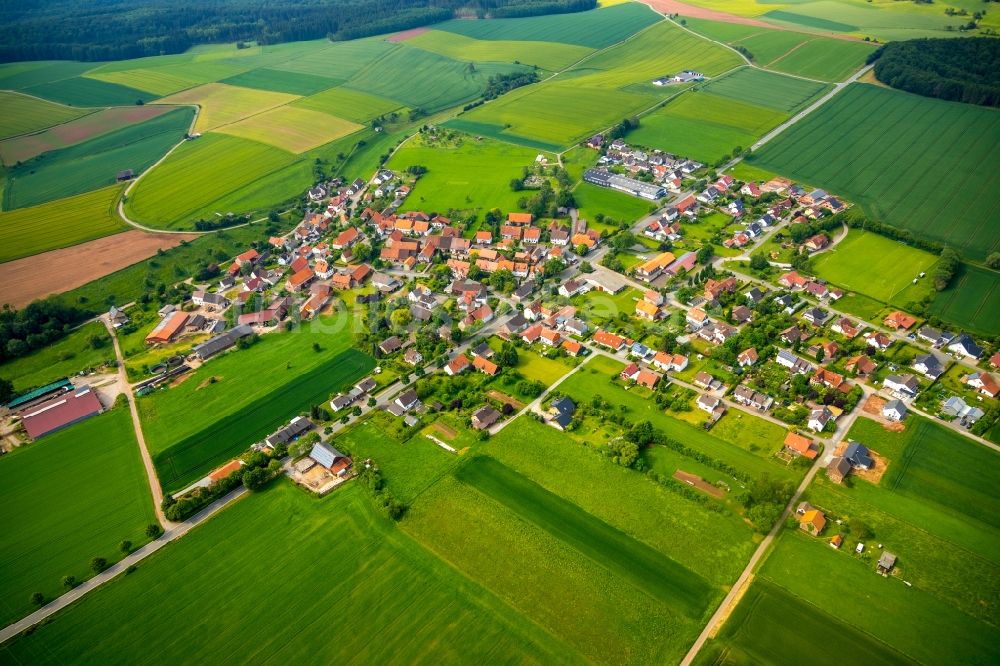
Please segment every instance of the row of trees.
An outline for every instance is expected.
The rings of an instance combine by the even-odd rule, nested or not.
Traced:
[[[1000,106],[1000,42],[996,38],[921,39],[893,42],[881,47],[869,57],[869,62],[875,62],[874,73],[879,80],[893,87],[929,97],[995,107]]]
[[[0,312],[0,363],[23,356],[35,350],[48,345],[61,338],[73,328],[89,317],[88,313],[82,309],[49,300],[33,302],[23,309],[18,311],[5,304]]]
[[[53,0],[49,2],[0,3],[0,61],[67,59],[91,61],[113,60],[184,52],[194,44],[253,41],[264,44],[324,38],[343,40],[418,27],[464,15],[511,17],[582,11],[596,7],[596,0],[280,0],[264,3],[247,0],[217,0],[208,4],[182,0]]]

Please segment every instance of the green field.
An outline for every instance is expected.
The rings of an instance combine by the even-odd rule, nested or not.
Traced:
[[[749,104],[791,114],[800,110],[829,88],[823,84],[807,81],[751,68],[741,68],[731,74],[710,82],[705,86],[705,90],[713,94]]]
[[[640,4],[631,2],[603,9],[585,12],[524,18],[483,20],[455,20],[436,25],[436,29],[455,33],[482,40],[512,40],[566,43],[595,48],[604,48],[621,41],[642,29],[660,20],[659,16]]]
[[[566,146],[638,112],[651,108],[665,96],[677,93],[679,89],[652,86],[652,79],[686,68],[695,68],[711,76],[716,76],[738,65],[740,61],[736,53],[690,34],[670,22],[661,22],[626,42],[606,50],[547,82],[518,90],[460,116],[460,120],[495,126],[499,133]]]
[[[1000,248],[1000,228],[993,224],[1000,201],[1000,188],[995,186],[1000,172],[990,167],[1000,159],[1000,114],[991,109],[942,101],[864,84],[855,84],[755,153],[749,162],[820,187],[860,204],[869,215],[919,235],[951,245],[970,257],[980,259]]]
[[[635,221],[649,213],[652,202],[614,190],[597,186],[590,183],[580,182],[573,191],[574,197],[577,203],[580,217],[586,220],[595,228],[600,229],[601,225],[596,222],[596,216],[600,214],[616,220]]]
[[[461,467],[455,475],[458,480],[502,505],[522,519],[529,522],[593,560],[601,563],[613,573],[677,611],[692,618],[698,618],[706,608],[706,600],[711,590],[708,582],[657,551],[587,513],[575,505],[522,476],[490,457],[477,456]]]
[[[329,78],[305,73],[293,72],[264,68],[252,70],[224,80],[220,82],[230,85],[266,90],[296,95],[311,95],[327,89],[334,85],[335,81]]]
[[[347,88],[337,87],[292,102],[291,106],[304,108],[322,112],[338,117],[362,123],[382,115],[402,109],[401,103]]]
[[[499,63],[467,63],[421,49],[400,46],[360,70],[346,82],[345,87],[366,93],[397,101],[410,108],[421,108],[430,113],[471,100],[481,94],[489,77],[496,74],[525,70],[525,66]]]
[[[160,165],[138,183],[130,195],[125,208],[129,217],[158,228],[191,228],[191,222],[200,218],[211,219],[216,213],[241,212],[272,204],[288,197],[290,193],[307,187],[311,176],[309,165],[297,161],[291,153],[257,142],[221,134],[208,134],[194,141],[184,143]]]
[[[7,261],[81,243],[125,230],[127,226],[117,217],[116,206],[121,186],[111,186],[106,188],[32,207],[0,212],[0,262]],[[47,230],[44,234],[38,232],[40,228]],[[73,215],[67,215],[67,210],[73,210]]]
[[[92,111],[73,108],[12,92],[0,91],[0,139],[30,133],[73,120]]]
[[[319,501],[283,481],[267,491],[242,500],[177,543],[143,562],[135,573],[108,584],[31,634],[0,647],[0,662],[55,663],[70,661],[141,661],[151,654],[168,663],[188,660],[195,641],[201,658],[218,662],[236,659],[293,662],[317,660],[414,663],[472,661],[479,662],[566,663],[565,645],[519,615],[515,609],[443,563],[372,510],[371,501],[356,484]],[[179,617],[199,619],[179,636],[176,623]],[[329,574],[303,575],[319,564],[330,569]],[[241,658],[232,652],[238,644]]]
[[[930,278],[919,279],[919,274],[928,272],[937,261],[937,257],[931,253],[914,248],[870,232],[851,230],[845,239],[832,249],[821,254],[813,262],[813,269],[816,275],[848,290],[862,293],[885,303],[897,304],[902,307],[911,302],[918,301],[933,290]],[[912,284],[913,279],[918,279],[918,284]]]
[[[359,124],[318,111],[290,106],[281,106],[225,126],[218,128],[219,132],[268,144],[298,154],[328,143],[362,129]]]
[[[114,360],[115,356],[111,341],[103,324],[99,322],[89,322],[57,342],[37,350],[29,355],[3,363],[0,367],[0,377],[12,382],[16,393],[24,392],[62,378],[70,376],[83,369],[98,366],[109,360]],[[90,339],[94,335],[102,341],[96,349],[91,345]]]
[[[509,184],[512,179],[522,177],[522,168],[531,166],[536,156],[536,151],[488,139],[478,140],[463,135],[455,142],[444,144],[430,144],[419,135],[402,146],[386,165],[390,168],[401,172],[410,166],[421,165],[429,169],[418,181],[403,205],[402,210],[430,210],[443,212],[452,209],[481,209],[485,211],[497,207],[504,211],[516,210],[517,201],[531,192],[513,192]]]
[[[210,83],[159,99],[156,103],[195,105],[200,107],[195,127],[196,131],[203,132],[221,126],[236,122],[245,118],[288,103],[299,98],[290,94],[245,88],[218,83]]]
[[[7,210],[32,206],[84,193],[114,184],[119,170],[132,169],[137,175],[156,162],[183,137],[190,127],[193,109],[180,108],[138,124],[127,126],[63,149],[48,152],[9,170],[3,194],[3,208]]]
[[[273,68],[285,71],[299,72],[333,79],[335,83],[347,81],[354,73],[392,51],[399,48],[399,44],[389,43],[380,37],[342,42],[324,42],[319,48],[315,42],[301,54],[285,62],[272,65]]]
[[[353,338],[345,330],[349,318],[345,313],[318,319],[292,331],[266,335],[252,350],[242,350],[214,359],[192,374],[182,383],[168,390],[156,392],[138,401],[147,442],[165,489],[177,490],[206,473],[216,464],[224,462],[272,432],[292,417],[329,398],[330,394],[351,385],[373,367],[373,359],[349,347]],[[265,378],[257,372],[262,368],[274,368]],[[313,350],[313,342],[321,346],[320,353]]]
[[[937,295],[930,307],[930,312],[941,318],[973,331],[991,336],[1000,333],[1000,318],[996,317],[1000,309],[1000,276],[997,272],[978,266],[963,263],[961,268],[949,287]]]
[[[406,45],[434,52],[458,60],[485,62],[516,62],[553,71],[564,69],[592,53],[594,49],[583,46],[555,42],[548,39],[544,41],[514,41],[475,39],[456,33],[442,30],[430,30],[404,41]]]
[[[73,78],[95,68],[99,63],[66,61],[36,61],[32,62],[23,62],[5,63],[0,66],[0,87],[6,90],[19,90],[36,85]]]
[[[50,599],[63,593],[62,577],[71,574],[81,582],[92,575],[89,565],[92,558],[100,555],[112,563],[120,558],[119,542],[127,538],[137,547],[148,540],[144,535],[145,527],[156,520],[128,409],[121,407],[43,438],[36,443],[0,458],[0,500],[5,508],[0,517],[0,560],[5,574],[0,578],[0,623],[6,624],[32,612],[31,595],[38,590]]]
[[[23,88],[21,92],[71,106],[82,107],[91,107],[135,104],[139,102],[146,103],[155,99],[156,95],[129,87],[80,76]]]
[[[736,147],[745,148],[786,119],[785,113],[740,102],[706,92],[688,92],[655,112],[642,117],[639,128],[627,134],[630,142],[656,148],[711,164],[724,156],[731,155]]]
[[[243,59],[233,59],[235,62],[206,61],[166,65],[160,60],[155,67],[112,71],[106,70],[88,73],[87,77],[142,90],[157,96],[168,95],[206,83],[213,82],[240,74],[248,68]]]

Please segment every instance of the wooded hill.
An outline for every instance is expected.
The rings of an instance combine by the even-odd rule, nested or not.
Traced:
[[[874,73],[879,80],[895,88],[930,97],[993,107],[1000,106],[1000,39],[984,37],[952,39],[918,39],[886,44],[873,53],[869,60],[875,62]]]

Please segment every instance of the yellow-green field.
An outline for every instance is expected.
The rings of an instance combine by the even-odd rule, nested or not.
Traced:
[[[244,88],[218,83],[210,83],[162,98],[156,103],[171,104],[194,104],[199,106],[200,110],[194,130],[202,132],[224,125],[230,124],[251,116],[296,100],[298,96],[268,91]]]
[[[14,92],[0,91],[0,139],[11,137],[44,129],[77,118],[93,111],[89,109],[72,108]]]
[[[116,211],[116,205],[121,186],[117,185],[32,207],[0,212],[0,263],[58,248],[66,247],[126,230],[126,226],[119,218]]]
[[[401,104],[395,101],[347,88],[339,87],[326,90],[292,102],[291,106],[318,111],[349,120],[362,123],[393,111],[401,110]]]
[[[203,84],[230,77],[242,72],[245,68],[237,65],[215,62],[200,62],[194,65],[182,64],[108,72],[89,72],[86,77],[126,86],[159,95],[167,95]]]
[[[518,62],[522,64],[535,65],[543,69],[554,70],[563,69],[594,52],[594,49],[577,45],[538,41],[494,40],[481,40],[454,33],[436,30],[430,30],[407,40],[404,44],[427,50],[459,60],[490,62]]]
[[[317,111],[289,106],[282,106],[255,115],[235,123],[218,128],[219,132],[262,142],[295,153],[301,153],[362,129],[362,125]]]

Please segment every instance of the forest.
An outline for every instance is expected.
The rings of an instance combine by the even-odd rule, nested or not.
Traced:
[[[197,44],[249,41],[266,44],[324,38],[343,40],[418,27],[460,16],[503,18],[582,11],[596,7],[596,0],[279,0],[263,3],[252,0],[210,0],[202,3],[191,0],[28,0],[0,3],[0,62],[55,59],[103,61],[179,53]]]
[[[874,72],[878,80],[895,88],[921,95],[940,99],[994,107],[1000,106],[1000,39],[984,37],[953,39],[917,39],[886,44],[872,54],[868,60],[875,63]]]

